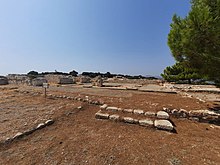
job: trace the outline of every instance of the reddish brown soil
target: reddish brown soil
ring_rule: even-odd
[[[208,124],[204,124],[181,119],[172,119],[176,126],[177,133],[176,134],[129,124],[117,123],[110,121],[95,119],[94,114],[99,110],[98,106],[65,99],[49,99],[45,100],[42,96],[35,96],[31,94],[23,94],[7,89],[0,89],[0,127],[1,141],[7,137],[11,137],[18,132],[31,128],[39,123],[48,119],[54,119],[55,123],[52,125],[37,131],[30,135],[21,139],[16,140],[9,144],[0,145],[0,164],[78,164],[99,164],[97,165],[112,164],[124,165],[131,164],[143,165],[150,164],[191,164],[195,165],[206,164],[220,164],[220,147],[219,143],[220,137],[220,127]],[[211,106],[193,99],[185,98],[175,94],[141,93],[129,91],[118,91],[89,89],[87,94],[85,88],[83,91],[68,89],[62,90],[52,89],[48,92],[74,96],[79,95],[83,96],[87,95],[91,98],[97,99],[104,101],[110,105],[124,108],[128,107],[153,111],[159,110],[164,106],[170,106],[174,108],[183,108],[188,110],[195,109],[203,109]],[[41,91],[41,89],[20,87],[19,90],[26,90]],[[81,110],[77,109],[78,106],[83,106]]]

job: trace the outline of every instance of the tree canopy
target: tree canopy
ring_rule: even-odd
[[[184,19],[180,17],[175,14],[172,19],[171,28],[170,32],[168,36],[168,44],[171,50],[171,52],[176,61],[179,62],[187,68],[195,69],[200,74],[208,77],[214,80],[220,80],[220,0],[192,0],[191,3],[192,4],[190,12],[188,14]]]
[[[170,82],[174,81],[176,82],[180,81],[184,81],[187,80],[189,84],[190,82],[191,84],[191,80],[193,80],[201,78],[202,77],[198,74],[197,70],[185,67],[182,63],[178,62],[176,64],[171,67],[169,66],[165,69],[163,74],[160,75],[166,80]]]

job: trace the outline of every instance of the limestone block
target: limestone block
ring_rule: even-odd
[[[135,122],[133,118],[129,117],[124,117],[123,120],[125,123],[134,124]]]
[[[145,112],[144,116],[145,114],[145,116],[154,117],[156,116],[156,113],[154,112]]]
[[[139,120],[139,125],[144,126],[153,126],[153,121],[149,119],[142,119],[144,120]]]
[[[118,108],[116,107],[107,107],[106,110],[113,111],[118,111]]]
[[[174,128],[171,122],[167,120],[155,120],[154,122],[154,126],[159,129],[165,130],[172,131]]]
[[[143,110],[135,109],[134,112],[134,114],[140,114],[138,115],[143,114],[144,114],[144,111]]]
[[[115,114],[112,115],[111,116],[110,114],[109,119],[115,121],[119,121],[120,120],[120,116]]]
[[[133,109],[124,109],[123,112],[132,113],[133,113]]]
[[[108,106],[107,104],[104,104],[101,106],[100,107],[101,110],[105,110]]]
[[[163,111],[158,111],[157,114],[157,118],[162,119],[169,119],[169,114],[167,112]]]
[[[100,111],[95,114],[95,118],[100,119],[109,119],[109,114],[105,113],[101,113]]]

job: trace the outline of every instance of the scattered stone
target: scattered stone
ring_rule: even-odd
[[[115,121],[119,121],[120,120],[120,116],[115,114],[112,115],[111,116],[110,114],[109,119]]]
[[[144,114],[144,111],[143,110],[135,109],[134,112],[134,114]]]
[[[119,109],[117,110],[122,112],[124,110],[121,108],[117,108]]]
[[[157,118],[162,119],[169,119],[169,114],[167,112],[163,111],[158,111],[157,114]]]
[[[199,122],[199,118],[195,117],[189,117],[189,121],[190,120],[194,121]]]
[[[118,111],[118,108],[116,107],[107,107],[106,110],[113,111]]]
[[[134,119],[130,117],[124,117],[123,120],[125,123],[134,124]]]
[[[35,128],[37,129],[41,129],[45,127],[46,125],[43,123],[39,123],[41,124],[37,124],[39,125]]]
[[[139,120],[138,119],[134,119],[134,124],[139,124]]]
[[[19,132],[13,136],[13,140],[14,139],[21,137],[23,134],[23,133]]]
[[[109,117],[110,115],[106,113],[101,113],[100,111],[95,114],[95,118],[100,119],[109,119]]]
[[[124,109],[123,112],[132,113],[133,113],[133,109]]]
[[[45,123],[47,126],[52,125],[54,122],[54,120],[47,120]]]
[[[174,128],[171,122],[167,120],[155,120],[154,122],[154,126],[159,129],[165,130],[172,131]]]
[[[191,110],[193,111],[189,111],[189,117],[202,117],[202,115],[201,111],[197,110],[199,111],[195,110]]]
[[[179,114],[180,117],[186,118],[188,115],[188,111],[184,109],[180,109]]]
[[[173,115],[178,116],[178,110],[177,109],[173,109],[172,111],[171,109],[171,114]]]
[[[109,106],[106,104],[102,104],[104,105],[100,106],[100,109],[104,110]]]
[[[145,112],[144,116],[145,114],[145,116],[154,117],[156,116],[156,113],[155,112],[151,112],[147,111],[149,112]]]
[[[80,110],[82,109],[82,106],[80,106],[78,107],[76,108]]]
[[[139,125],[144,126],[153,126],[153,121],[149,119],[142,119],[144,120],[139,120]]]

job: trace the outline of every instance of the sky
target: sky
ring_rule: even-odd
[[[0,0],[0,75],[6,75],[12,73],[27,73],[32,70],[40,72],[53,71],[69,72],[75,70],[80,73],[84,71],[120,73],[134,75],[152,75],[157,76],[161,74],[166,66],[173,65],[175,62],[170,52],[167,42],[167,38],[174,13],[182,17],[186,16],[190,9],[190,0],[18,0]]]

